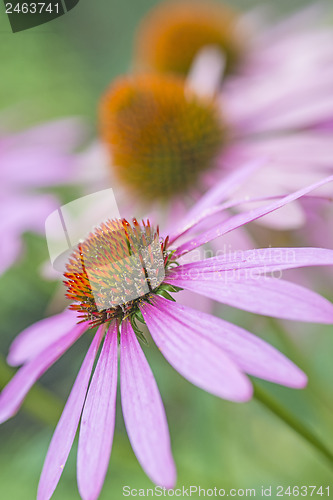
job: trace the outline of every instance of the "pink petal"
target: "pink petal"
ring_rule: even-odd
[[[204,279],[210,279],[207,273],[220,273],[224,271],[234,271],[230,275],[230,279],[236,279],[241,276],[236,271],[246,269],[251,270],[251,275],[288,269],[312,266],[322,266],[333,265],[333,250],[327,249],[306,247],[304,248],[285,248],[272,247],[259,249],[243,250],[227,253],[206,259],[178,266],[171,271],[172,279],[196,279],[195,276]],[[228,278],[223,275],[219,275],[222,282]]]
[[[266,117],[258,119],[258,125],[252,124],[251,129],[253,132],[277,130],[287,130],[299,128],[304,128],[333,118],[333,96],[329,94],[325,95],[319,94],[315,100],[312,93],[304,97],[298,106],[292,107],[289,100],[285,103],[285,106],[281,106],[280,113],[268,113]],[[316,94],[319,89],[316,89]],[[331,86],[333,83],[331,79]]]
[[[240,136],[258,133],[296,129],[303,129],[308,126],[332,117],[332,100],[330,94],[333,78],[332,69],[328,72],[323,70],[316,74],[300,70],[300,74],[296,75],[278,68],[271,68],[269,82],[264,78],[245,78],[244,82],[233,89],[225,90],[221,105],[222,111],[227,116],[229,123],[232,123]],[[236,98],[240,93],[244,94],[242,100]],[[279,87],[277,87],[274,78],[279,78]]]
[[[25,363],[38,355],[51,344],[69,333],[69,331],[76,327],[77,318],[75,312],[66,309],[61,313],[41,320],[35,323],[24,330],[16,337],[10,347],[9,354],[7,358],[7,361],[10,365],[15,366]]]
[[[234,401],[241,402],[249,400],[252,395],[252,387],[249,380],[239,369],[230,357],[208,337],[202,334],[201,330],[190,328],[181,317],[174,318],[172,314],[172,302],[157,296],[151,306],[148,302],[142,306],[141,310],[152,337],[163,355],[176,370],[191,382],[199,387],[220,397]],[[185,306],[180,306],[186,310]]]
[[[47,145],[40,146],[31,145],[14,149],[7,152],[2,159],[2,176],[5,180],[6,184],[15,189],[19,187],[23,188],[48,186],[65,182],[69,179],[74,167],[74,158],[57,150],[51,150]]]
[[[211,208],[225,200],[233,192],[238,189],[241,184],[256,170],[263,165],[263,161],[255,160],[238,169],[227,176],[218,182],[200,198],[200,199],[187,213],[184,219],[182,219],[179,226],[179,230],[169,238],[173,240],[180,236],[179,235],[183,233],[185,228],[190,225],[190,227],[197,218],[201,218],[204,211]]]
[[[15,141],[13,145],[17,147],[18,145],[27,146],[31,144],[45,146],[56,149],[60,151],[69,151],[77,147],[80,143],[87,130],[85,124],[80,119],[73,117],[63,118],[43,123],[8,137],[14,141]]]
[[[90,385],[82,414],[77,459],[77,470],[78,486],[81,497],[85,500],[93,500],[97,499],[101,491],[107,470],[111,452],[115,422],[117,382],[117,326],[115,322],[108,329],[100,356]]]
[[[104,326],[101,326],[96,333],[81,367],[66,404],[51,441],[44,464],[38,488],[37,500],[49,500],[55,489],[62,473],[75,437],[83,406],[94,362],[104,331]]]
[[[264,49],[266,46],[270,51],[270,46],[276,44],[277,46],[287,38],[288,39],[295,34],[311,31],[317,24],[321,25],[325,16],[326,7],[323,9],[323,4],[313,3],[302,7],[291,13],[286,17],[282,18],[282,20],[275,20],[275,23],[267,26],[262,33],[257,33],[257,37]]]
[[[141,465],[147,474],[156,484],[169,488],[173,488],[176,480],[176,471],[171,451],[169,434],[166,416],[163,405],[156,382],[132,328],[128,320],[122,323],[121,342],[121,365],[120,370],[122,407],[125,424],[132,447]]]
[[[170,231],[164,231],[165,236],[169,235],[169,243],[173,244],[177,239],[194,230],[198,233],[213,226],[218,222],[219,225],[230,218],[230,214],[229,210],[232,209],[240,210],[244,205],[248,208],[248,205],[256,207],[257,205],[262,206],[264,202],[272,201],[272,199],[281,199],[284,195],[275,193],[273,196],[255,197],[244,195],[238,199],[233,199],[222,204],[208,208],[195,218],[188,222],[187,226],[182,226],[182,229],[180,229],[174,233],[172,228],[170,226]],[[245,233],[244,231],[241,239],[244,243],[245,238],[249,241],[249,236],[244,237]],[[290,207],[290,205],[279,209],[279,212],[283,212],[285,209]],[[274,213],[264,216],[260,221],[274,214]],[[233,236],[229,237],[235,241]]]
[[[86,329],[87,325],[77,325],[64,337],[59,339],[45,349],[19,370],[3,390],[0,396],[0,422],[3,422],[14,415],[22,403],[27,393],[39,377],[71,346]],[[44,334],[47,335],[47,330]]]
[[[211,273],[201,279],[200,274],[179,278],[166,278],[165,282],[190,290],[225,304],[254,313],[291,320],[328,324],[333,324],[333,304],[315,292],[290,282],[266,276],[256,275],[248,278],[245,271],[226,271],[223,275],[215,276]]]
[[[196,55],[191,65],[189,73],[187,74],[186,81],[187,86],[191,89],[198,95],[203,98],[214,98],[219,90],[225,68],[226,59],[220,49],[210,46],[206,47],[203,47]]]
[[[222,235],[246,224],[274,211],[299,198],[321,186],[333,181],[333,175],[305,188],[299,190],[285,197],[263,207],[260,207],[244,213],[238,214],[229,218],[228,220],[224,221],[193,239],[185,243],[177,248],[175,255],[179,256],[193,250],[198,247],[213,240]]]
[[[183,290],[177,293],[177,301],[181,304],[185,306],[189,306],[197,310],[209,313],[213,311],[214,307],[214,302],[206,297],[200,296],[197,294],[189,291]]]
[[[331,135],[327,134],[318,133],[318,131],[306,131],[282,136],[267,137],[242,143],[242,147],[245,147],[246,154],[258,155],[273,158],[275,161],[293,163],[293,169],[300,173],[304,173],[304,165],[316,165],[317,169],[320,167],[332,168],[332,139]],[[264,169],[261,173],[264,174]]]
[[[56,209],[58,204],[53,195],[25,195],[22,194],[18,195],[8,196],[2,200],[0,207],[0,229],[2,233],[9,232],[18,236],[22,233],[29,230],[41,232],[44,231],[46,217],[54,210]]]
[[[243,371],[254,376],[290,387],[301,388],[305,386],[307,379],[305,374],[295,365],[276,349],[247,331],[239,327],[214,316],[186,307],[171,301],[168,305],[168,313],[175,322],[186,322],[187,327],[201,336],[208,339],[214,344],[224,351],[237,365]]]

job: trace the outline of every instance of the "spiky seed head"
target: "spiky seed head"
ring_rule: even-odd
[[[138,301],[154,292],[161,284],[165,275],[165,245],[160,242],[158,228],[152,228],[149,221],[139,224],[135,218],[131,223],[124,219],[119,220],[110,220],[96,228],[88,237],[75,248],[67,264],[64,283],[67,288],[67,298],[75,302],[70,307],[80,313],[80,318],[84,321],[89,320],[93,326],[106,322],[113,318],[122,317],[125,313],[130,314]]]

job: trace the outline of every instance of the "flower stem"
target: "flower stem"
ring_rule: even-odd
[[[43,423],[53,427],[57,424],[63,408],[63,403],[61,399],[56,396],[50,391],[36,383],[27,396],[22,406],[22,409],[31,416]],[[6,362],[0,354],[0,390],[5,386],[15,373],[14,369],[8,366]]]
[[[295,417],[288,409],[283,407],[280,402],[275,399],[267,392],[256,384],[254,384],[254,398],[268,409],[295,431],[303,438],[307,441],[329,460],[330,463],[333,467],[333,454],[309,428]]]

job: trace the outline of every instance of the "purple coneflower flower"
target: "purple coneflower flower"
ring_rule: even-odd
[[[1,234],[5,235],[0,247],[0,274],[9,268],[19,256],[22,249],[21,235],[26,231],[44,232],[45,219],[49,213],[57,207],[56,197],[41,191],[43,189],[74,181],[74,173],[76,162],[73,151],[81,140],[82,132],[82,127],[75,119],[64,119],[43,124],[26,130],[10,134],[3,131],[0,135],[0,161],[1,165],[0,176],[0,228]]]
[[[8,359],[12,365],[24,364],[3,391],[0,398],[0,420],[4,421],[15,414],[32,385],[83,333],[97,325],[97,330],[82,365],[52,439],[43,468],[38,491],[38,500],[47,500],[52,496],[63,470],[81,418],[77,462],[78,486],[82,499],[93,500],[99,496],[107,469],[111,450],[115,420],[118,344],[120,348],[120,384],[123,414],[129,438],[138,460],[151,480],[170,489],[174,485],[176,477],[165,413],[156,383],[138,340],[144,341],[144,323],[162,354],[179,373],[203,389],[223,398],[238,402],[248,401],[252,395],[252,386],[247,374],[293,388],[303,388],[306,384],[306,375],[280,352],[249,332],[224,320],[177,303],[177,294],[182,288],[213,298],[218,301],[253,313],[289,319],[327,324],[333,323],[333,305],[315,292],[289,282],[265,275],[273,271],[306,266],[333,265],[333,251],[313,248],[288,248],[264,249],[219,256],[186,264],[179,262],[183,255],[221,235],[225,234],[298,198],[317,186],[312,186],[268,205],[229,218],[197,234],[198,225],[209,221],[212,211],[208,210],[190,224],[182,225],[170,235],[160,237],[158,229],[146,221],[111,220],[97,228],[74,251],[68,262],[65,277],[67,297],[75,302],[64,312],[36,323],[20,334],[12,344]],[[206,199],[206,210],[211,206]]]
[[[237,169],[245,161],[262,158],[264,166],[248,179],[234,195],[240,198],[282,195],[316,181],[332,172],[333,158],[332,138],[333,108],[332,90],[333,86],[333,30],[322,23],[322,17],[313,9],[271,26],[261,23],[252,30],[242,22],[242,15],[231,11],[218,2],[165,2],[150,14],[139,32],[137,59],[145,72],[116,80],[102,99],[100,115],[102,137],[108,147],[114,172],[119,181],[144,201],[161,202],[173,198],[173,206],[186,206],[229,171]],[[292,204],[279,212],[262,219],[262,223],[286,229],[302,225],[306,217],[298,204]],[[223,57],[225,61],[225,77],[222,84],[217,70]]]

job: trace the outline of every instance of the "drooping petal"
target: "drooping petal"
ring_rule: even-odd
[[[200,336],[210,340],[213,344],[224,351],[237,365],[241,370],[251,375],[270,381],[287,386],[297,388],[305,387],[307,379],[305,374],[287,358],[277,350],[262,340],[242,328],[216,317],[173,302],[165,302],[166,299],[158,298],[158,308],[163,301],[167,307],[168,320],[171,330],[175,324],[180,323],[182,328],[184,328],[183,324],[186,323],[188,331],[195,332]]]
[[[101,326],[96,333],[81,367],[66,404],[51,441],[44,464],[39,483],[37,496],[37,500],[49,500],[54,492],[63,470],[73,443],[80,418],[93,366],[105,327]]]
[[[225,399],[240,402],[249,400],[252,395],[252,387],[249,380],[239,369],[233,360],[215,343],[208,337],[201,334],[201,330],[189,328],[186,322],[180,317],[176,319],[169,312],[172,302],[157,296],[153,305],[146,303],[141,308],[145,321],[154,340],[163,355],[178,372],[194,384],[205,390]]]
[[[120,370],[122,407],[125,424],[132,447],[141,465],[149,477],[157,484],[169,488],[173,488],[176,478],[176,471],[171,451],[168,427],[163,405],[156,382],[132,328],[128,321],[124,321],[122,325],[121,342],[121,363]]]
[[[190,278],[166,278],[165,282],[190,290],[225,304],[257,314],[292,320],[328,324],[333,324],[333,304],[318,294],[299,285],[279,279],[261,275],[247,276],[244,270],[239,271],[226,271],[218,277],[211,273],[200,279],[200,272]]]
[[[77,469],[78,487],[83,500],[93,500],[97,499],[101,491],[107,470],[111,452],[115,422],[117,381],[117,326],[115,322],[110,326],[106,335],[103,347],[90,385],[82,414],[77,459]]]
[[[75,312],[66,309],[61,313],[41,320],[35,323],[24,330],[16,337],[10,347],[9,353],[6,361],[13,366],[17,366],[26,362],[34,358],[51,344],[69,333],[69,331],[76,327],[77,320]]]
[[[79,337],[88,327],[85,325],[77,325],[66,335],[50,345],[35,357],[28,363],[18,370],[12,379],[3,390],[0,395],[0,423],[13,416],[19,408],[28,392],[36,381],[51,365],[57,361],[61,356]],[[44,333],[47,335],[47,331]]]
[[[182,245],[176,249],[175,255],[179,256],[191,251],[200,246],[213,240],[222,235],[246,224],[274,211],[299,198],[323,185],[333,181],[333,176],[330,176],[322,180],[305,188],[299,190],[291,194],[269,204],[249,211],[247,212],[235,215],[217,225]]]

